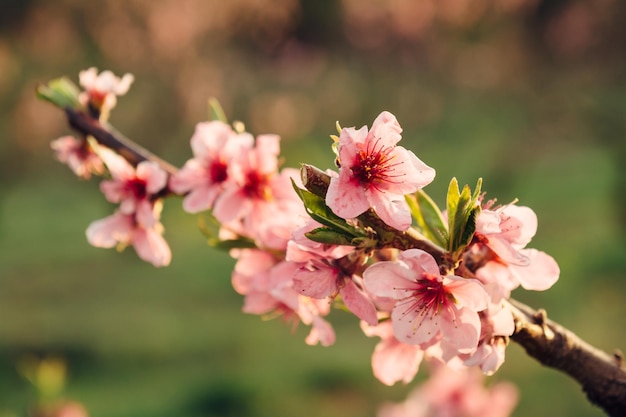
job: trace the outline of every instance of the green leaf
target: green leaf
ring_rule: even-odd
[[[461,255],[465,248],[471,241],[475,231],[476,225],[476,218],[480,212],[480,208],[478,204],[478,199],[481,193],[482,179],[478,180],[474,192],[472,193],[469,186],[465,185],[461,191],[459,191],[457,180],[453,179],[450,184],[448,191],[448,198],[447,202],[448,214],[449,237],[447,247],[453,258]]]
[[[442,214],[440,210],[430,197],[423,191],[423,190],[419,190],[413,195],[407,195],[406,199],[412,214],[422,235],[431,241],[443,248],[447,248],[448,236],[448,230]]]
[[[209,99],[209,120],[213,121],[217,120],[227,124],[228,122],[222,107],[219,102],[216,98],[213,97]]]
[[[329,227],[320,227],[304,234],[306,237],[316,242],[333,245],[353,245],[353,237],[340,232],[338,232]]]
[[[36,87],[36,96],[41,99],[49,102],[60,108],[79,108],[81,105],[79,100],[80,90],[74,83],[65,77],[50,81],[47,85],[41,84]]]
[[[346,220],[334,214],[325,203],[324,199],[304,189],[300,189],[292,179],[292,186],[303,203],[308,214],[316,221],[338,233],[346,236],[350,236],[350,239],[357,237],[368,237],[365,233],[357,228],[347,223]]]

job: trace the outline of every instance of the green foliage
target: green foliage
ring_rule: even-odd
[[[449,235],[447,248],[451,255],[453,260],[457,260],[471,240],[475,231],[476,223],[476,217],[480,211],[480,207],[477,203],[481,188],[482,182],[480,178],[472,195],[469,185],[465,185],[462,190],[459,190],[458,181],[454,177],[449,185],[447,196],[448,229]]]
[[[443,248],[447,248],[448,244],[448,230],[443,216],[440,210],[431,198],[422,190],[418,190],[414,195],[407,195],[406,199],[411,211],[413,217],[420,231],[427,239]]]
[[[228,121],[224,111],[218,100],[215,97],[210,98],[208,103],[209,105],[209,120],[214,121],[220,121],[224,123],[228,123]]]
[[[38,98],[49,102],[60,108],[76,108],[80,107],[79,97],[80,91],[76,85],[66,77],[63,77],[50,81],[47,85],[39,84],[36,89],[36,94]]]

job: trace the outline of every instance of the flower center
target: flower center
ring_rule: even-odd
[[[268,176],[260,174],[256,172],[249,172],[246,177],[246,182],[243,188],[244,194],[251,199],[264,200],[268,201],[272,199],[272,195],[271,190],[268,183]]]
[[[378,138],[374,143],[368,143],[367,149],[360,150],[355,159],[351,170],[354,178],[361,185],[365,187],[373,186],[378,189],[378,185],[383,182],[390,182],[389,177],[402,176],[398,174],[394,175],[394,167],[399,164],[393,164],[394,156],[393,147],[378,146],[380,140]]]
[[[137,178],[133,178],[135,179],[129,180],[126,184],[126,190],[137,200],[141,200],[146,198],[148,194],[146,188],[147,184],[145,180]]]
[[[219,184],[227,180],[228,175],[227,170],[227,164],[221,161],[217,161],[210,165],[208,175],[212,184]]]

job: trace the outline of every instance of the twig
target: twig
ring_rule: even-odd
[[[170,174],[174,174],[179,169],[130,140],[124,137],[118,132],[114,131],[112,127],[105,128],[100,122],[81,111],[67,107],[65,110],[70,126],[86,136],[91,135],[101,144],[116,151],[130,163],[135,166],[144,160],[155,162],[163,169]]]
[[[515,331],[511,339],[522,346],[530,356],[534,358],[544,365],[556,369],[569,375],[579,383],[590,402],[602,408],[609,415],[615,417],[626,417],[626,370],[621,353],[617,353],[612,356],[592,346],[564,327],[548,319],[544,310],[537,311],[518,301],[510,299],[509,303],[515,322]]]

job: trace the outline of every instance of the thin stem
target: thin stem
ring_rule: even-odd
[[[130,163],[135,166],[143,161],[151,161],[156,163],[169,174],[174,174],[179,169],[145,149],[134,142],[126,138],[110,126],[104,127],[100,122],[81,111],[69,107],[64,109],[71,127],[87,136],[89,135],[93,137],[101,144],[116,151]]]

